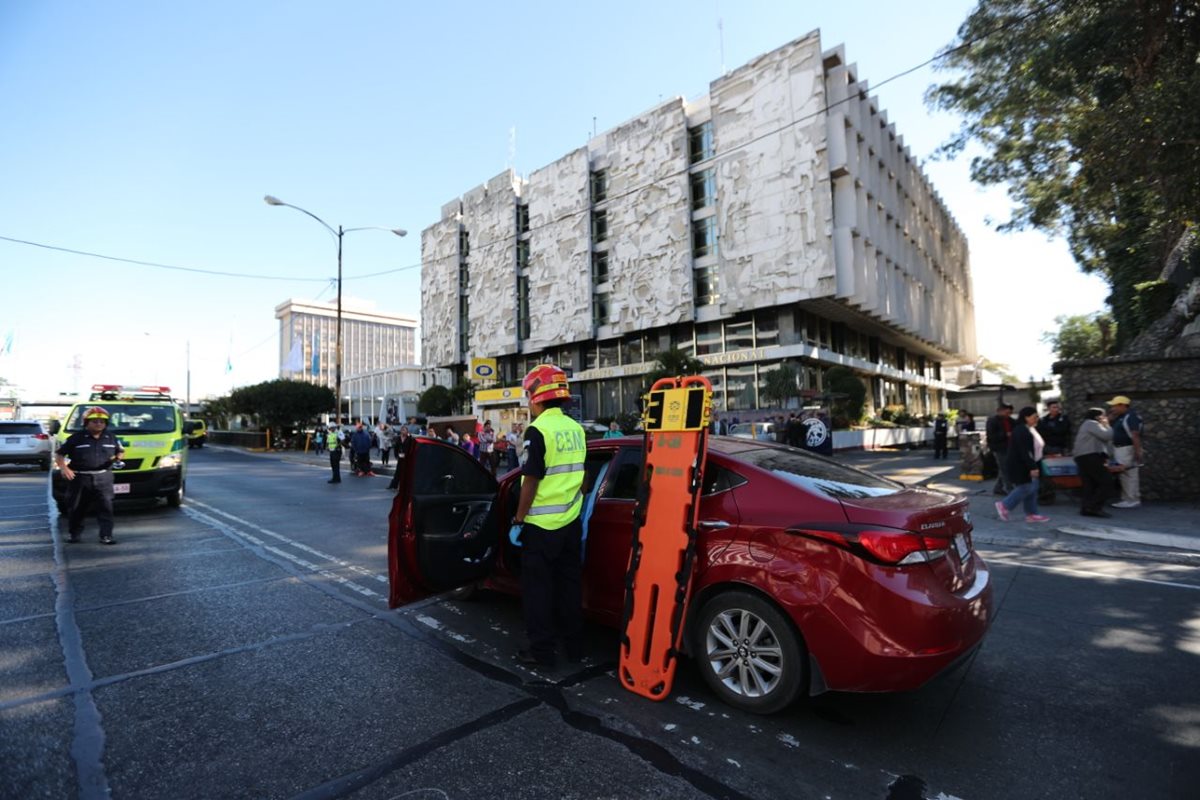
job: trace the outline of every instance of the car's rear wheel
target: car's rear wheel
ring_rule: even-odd
[[[734,590],[715,595],[703,605],[696,620],[693,652],[705,681],[727,704],[752,713],[767,714],[779,711],[794,701],[804,684],[806,665],[804,644],[784,614],[770,602],[754,594]]]

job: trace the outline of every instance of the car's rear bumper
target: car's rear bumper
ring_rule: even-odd
[[[913,690],[961,664],[980,646],[994,615],[990,569],[975,553],[975,574],[971,585],[956,593],[916,580],[895,580],[896,570],[882,579],[868,571],[859,574],[865,585],[838,593],[844,600],[831,598],[821,609],[810,609],[797,620],[819,669],[820,685],[814,685],[815,691],[891,692]],[[870,596],[868,605],[858,602]]]

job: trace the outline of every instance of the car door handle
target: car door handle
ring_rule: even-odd
[[[700,520],[698,523],[698,527],[704,529],[722,529],[730,527],[730,522],[723,520],[710,519],[708,520]]]

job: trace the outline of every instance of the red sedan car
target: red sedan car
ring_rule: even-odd
[[[803,693],[900,691],[917,688],[970,655],[980,645],[993,613],[988,567],[973,549],[968,501],[947,494],[906,486],[791,447],[734,437],[710,437],[703,487],[694,586],[684,644],[713,690],[732,706],[758,713],[779,711]],[[516,502],[517,471],[497,480],[463,450],[430,439],[416,438],[402,465],[388,533],[391,607],[476,581],[506,592],[518,592],[519,559],[505,537]],[[619,628],[632,538],[632,515],[642,456],[641,437],[589,441],[584,491],[595,496],[587,527],[583,587],[585,613],[598,622]]]

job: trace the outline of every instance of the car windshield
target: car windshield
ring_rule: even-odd
[[[176,408],[170,404],[136,404],[106,403],[102,406],[110,416],[108,428],[112,433],[121,434],[169,433],[176,430]],[[83,415],[92,405],[77,407],[66,424],[66,431],[73,432],[84,430]]]
[[[790,448],[764,446],[745,439],[738,440],[713,436],[709,441],[709,448],[725,453],[738,460],[768,471],[780,478],[811,492],[836,499],[849,499],[890,495],[904,490],[904,485],[830,460]]]

